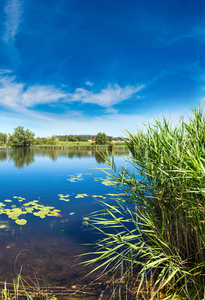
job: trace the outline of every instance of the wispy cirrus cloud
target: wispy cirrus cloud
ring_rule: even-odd
[[[12,44],[14,43],[16,34],[18,33],[20,24],[22,21],[23,1],[21,0],[7,0],[4,8],[5,16],[5,24],[4,22],[5,28],[5,32],[3,36],[3,39],[6,44]]]
[[[200,24],[196,26],[193,26],[190,28],[185,27],[181,29],[181,33],[177,34],[175,34],[172,30],[169,35],[163,36],[161,36],[158,40],[157,38],[157,42],[161,44],[161,47],[168,47],[184,41],[184,40],[191,39],[195,40],[195,42],[198,41],[202,43],[204,43],[205,41],[205,26],[204,24]]]
[[[73,94],[69,93],[68,95],[68,99],[65,100],[65,102],[73,102],[78,101],[84,103],[96,104],[100,106],[108,108],[125,100],[129,99],[135,95],[141,90],[146,87],[144,86],[146,85],[133,86],[129,86],[121,87],[117,84],[108,84],[108,85],[105,89],[101,89],[101,90],[97,92],[88,90],[83,88],[77,88]]]

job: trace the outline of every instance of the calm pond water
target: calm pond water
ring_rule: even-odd
[[[41,286],[51,286],[68,288],[77,284],[85,284],[96,278],[96,273],[89,277],[83,278],[92,268],[78,265],[80,259],[78,255],[90,250],[85,244],[97,239],[98,235],[91,230],[87,230],[83,224],[83,217],[100,208],[99,200],[110,201],[109,193],[114,193],[115,187],[106,180],[106,174],[97,168],[107,168],[106,164],[98,152],[75,150],[22,149],[2,149],[0,153],[0,168],[1,172],[0,181],[0,242],[1,246],[0,259],[0,277],[2,281],[12,282],[17,273],[21,272],[23,277]],[[124,165],[122,158],[124,153],[115,154],[116,165]],[[22,222],[27,224],[18,225]]]

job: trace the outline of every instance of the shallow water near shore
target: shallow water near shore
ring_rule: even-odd
[[[58,287],[69,288],[87,284],[96,278],[97,274],[93,274],[89,277],[85,277],[92,268],[78,264],[82,260],[78,255],[91,250],[90,246],[84,245],[98,239],[99,235],[91,230],[87,230],[86,224],[83,220],[88,214],[100,208],[100,201],[112,201],[112,193],[116,191],[116,187],[106,178],[106,174],[98,168],[108,168],[100,153],[90,151],[70,150],[20,149],[6,149],[0,151],[0,168],[1,172],[0,181],[0,243],[1,247],[0,258],[0,281],[12,282],[16,275],[20,273],[28,281],[33,285]],[[129,153],[116,153],[115,158],[117,165],[124,165],[123,156]]]

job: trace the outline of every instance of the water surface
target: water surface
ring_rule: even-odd
[[[0,215],[1,236],[0,271],[1,281],[11,282],[19,271],[28,280],[38,281],[39,285],[69,287],[76,284],[86,284],[97,276],[83,277],[92,269],[78,265],[80,259],[78,255],[90,250],[86,244],[99,238],[92,230],[87,230],[83,223],[83,217],[100,208],[99,200],[108,201],[112,200],[108,194],[115,192],[115,186],[109,184],[106,180],[106,174],[98,168],[107,168],[105,161],[97,152],[79,150],[17,149],[0,150],[0,168],[1,172],[0,183],[0,202],[4,204],[1,209],[22,208],[26,213],[17,218],[24,219],[28,222],[22,227],[4,213]],[[38,207],[54,207],[50,210],[59,209],[55,216],[46,215],[42,218],[32,213],[27,213],[26,208],[32,206],[28,204],[35,200]],[[119,153],[114,155],[117,165],[124,164],[122,158],[125,153]]]

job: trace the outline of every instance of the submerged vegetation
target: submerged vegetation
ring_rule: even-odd
[[[88,260],[86,264],[102,261],[100,266],[93,270],[103,267],[104,273],[110,276],[110,283],[114,285],[113,298],[117,291],[119,299],[177,299],[200,300],[205,299],[205,189],[204,185],[205,179],[205,117],[202,109],[194,109],[192,117],[187,124],[182,120],[178,126],[174,127],[165,119],[161,122],[156,120],[155,125],[148,125],[146,135],[139,132],[135,134],[126,132],[130,141],[127,145],[132,154],[132,158],[126,158],[132,164],[132,172],[126,166],[119,171],[115,168],[114,160],[106,159],[112,170],[108,175],[118,188],[119,194],[113,195],[115,199],[113,204],[102,202],[103,210],[91,214],[89,223],[104,236],[97,243],[97,250],[93,253],[95,258]]]

